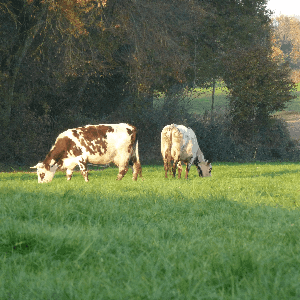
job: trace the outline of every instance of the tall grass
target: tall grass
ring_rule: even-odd
[[[129,173],[120,181],[116,181],[117,170],[91,171],[89,183],[85,183],[80,173],[76,173],[71,181],[67,182],[63,173],[58,173],[50,184],[37,184],[36,175],[29,173],[0,173],[0,256],[0,299],[246,299],[300,299],[299,281],[300,277],[299,206],[299,164],[287,163],[257,164],[213,164],[213,176],[209,178],[197,178],[195,167],[191,169],[190,180],[165,179],[162,166],[143,167],[144,180],[133,182]]]

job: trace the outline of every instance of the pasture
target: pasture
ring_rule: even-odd
[[[300,299],[300,243],[299,239],[300,225],[300,188],[299,163],[279,163],[213,163],[212,177],[198,178],[195,166],[191,168],[189,180],[169,178],[165,180],[163,166],[143,166],[144,180],[132,181],[131,169],[122,181],[115,181],[118,171],[114,168],[90,172],[90,182],[86,183],[79,172],[75,172],[71,181],[67,182],[64,173],[58,172],[50,184],[38,184],[36,174],[22,172],[0,173],[0,238],[0,299],[163,299]]]
[[[201,115],[207,111],[211,111],[212,89],[205,89],[195,88],[189,95],[189,100],[188,105],[190,113],[195,113]],[[228,102],[227,96],[228,92],[227,88],[221,83],[217,83],[215,93],[214,108],[216,112],[223,112],[227,108]],[[276,115],[284,118],[287,113],[291,111],[300,113],[300,83],[297,83],[294,93],[297,97],[287,104],[285,111],[279,112],[274,112]]]

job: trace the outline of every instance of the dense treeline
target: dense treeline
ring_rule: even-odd
[[[290,68],[272,53],[272,27],[269,13],[265,8],[266,0],[155,0],[63,0],[57,1],[43,0],[0,0],[1,25],[0,30],[0,97],[1,101],[0,122],[1,130],[0,161],[6,163],[28,164],[43,159],[58,133],[66,129],[91,123],[110,122],[129,122],[139,128],[142,152],[146,161],[155,160],[159,157],[159,144],[160,132],[163,126],[172,122],[193,126],[199,135],[200,145],[211,159],[220,160],[283,158],[293,158],[295,154],[294,147],[280,130],[272,125],[269,116],[272,111],[284,108],[284,104],[293,98],[290,93],[293,85],[290,79]],[[184,106],[183,92],[195,86],[204,87],[210,86],[221,77],[229,89],[229,111],[225,117],[206,120],[188,115]],[[153,106],[153,99],[159,92],[164,94],[164,105],[158,109]]]

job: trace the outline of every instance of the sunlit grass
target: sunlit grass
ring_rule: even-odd
[[[206,112],[210,112],[212,105],[212,88],[206,88],[208,89],[200,88],[196,88],[186,93],[186,100],[188,112],[197,114],[202,115]],[[215,90],[214,101],[214,110],[220,113],[224,112],[228,106],[228,90],[224,84],[225,83],[218,83]],[[286,109],[282,112],[277,112],[274,114],[278,115],[285,114],[285,111],[291,111],[296,112],[300,112],[300,82],[296,86],[296,94],[297,98],[292,100],[286,105]],[[154,99],[154,107],[158,108],[162,106],[164,101],[164,94],[158,93]]]
[[[268,163],[237,164],[213,163],[213,177],[200,179],[192,166],[189,180],[169,178],[165,180],[163,166],[147,166],[143,168],[144,180],[132,181],[131,171],[120,181],[115,181],[118,170],[112,168],[101,171],[91,171],[89,183],[85,183],[79,172],[75,173],[71,181],[67,182],[64,173],[58,172],[50,184],[38,184],[35,173],[0,173],[0,283],[0,299],[297,299],[300,295],[299,281],[300,277],[299,206],[299,163]]]
[[[207,111],[211,111],[212,101],[212,88],[204,89],[197,88],[192,91],[191,95],[192,95],[190,103],[190,108],[189,112],[194,113],[201,114],[201,115]],[[227,109],[228,103],[228,89],[224,85],[224,84],[219,83],[215,91],[214,102],[214,108],[216,112],[221,112]],[[297,98],[294,99],[287,104],[285,110],[286,111],[300,112],[300,82],[296,86],[296,94]],[[281,114],[281,112],[277,112],[276,114]]]

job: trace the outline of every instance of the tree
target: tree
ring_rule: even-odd
[[[46,7],[44,6],[42,10],[37,13],[33,19],[33,24],[28,28],[29,22],[20,26],[18,34],[19,35],[18,39],[15,35],[15,45],[6,45],[12,48],[14,53],[9,55],[6,47],[4,50],[7,56],[1,63],[2,68],[3,68],[2,72],[7,70],[9,74],[4,74],[7,79],[7,85],[8,87],[4,98],[4,102],[2,105],[2,112],[1,117],[4,125],[8,123],[10,118],[16,80],[23,60],[27,53],[29,48],[33,41],[35,36],[40,29],[44,21],[44,17],[46,13]],[[30,6],[26,6],[22,7],[22,3],[15,1],[14,11],[8,7],[9,2],[7,3],[1,3],[2,14],[4,10],[6,14],[10,14],[17,28],[21,16],[26,18],[29,13],[34,13]]]
[[[232,129],[238,137],[249,143],[253,144],[259,131],[264,127],[268,126],[268,117],[272,112],[284,109],[287,102],[294,98],[290,92],[294,87],[294,83],[290,80],[290,69],[288,64],[284,64],[278,65],[272,56],[268,48],[262,47],[256,47],[249,50],[237,49],[224,58],[224,63],[226,66],[226,71],[224,74],[224,79],[230,92],[229,99],[230,114],[232,119]]]
[[[273,19],[273,24],[274,38],[277,42],[279,46],[281,51],[285,54],[286,60],[290,62],[292,68],[299,68],[300,54],[300,42],[299,38],[300,34],[300,23],[299,19],[282,15]]]
[[[242,57],[256,45],[269,48],[269,18],[264,6],[266,0],[244,0],[240,1],[222,0],[106,0],[1,0],[0,5],[0,12],[2,20],[0,34],[5,43],[0,44],[0,90],[3,101],[0,116],[1,129],[6,132],[2,137],[14,144],[21,111],[32,116],[32,124],[43,119],[51,120],[52,127],[47,131],[52,132],[73,124],[82,125],[86,117],[90,120],[94,118],[100,119],[125,106],[133,111],[132,120],[136,125],[144,122],[142,112],[152,110],[153,95],[156,91],[165,93],[169,102],[173,103],[182,89],[191,87],[195,85],[203,87],[213,85],[216,79],[227,76],[227,84],[236,90],[240,78],[230,75],[239,63],[230,55],[239,49]],[[41,121],[42,127],[47,123]]]

